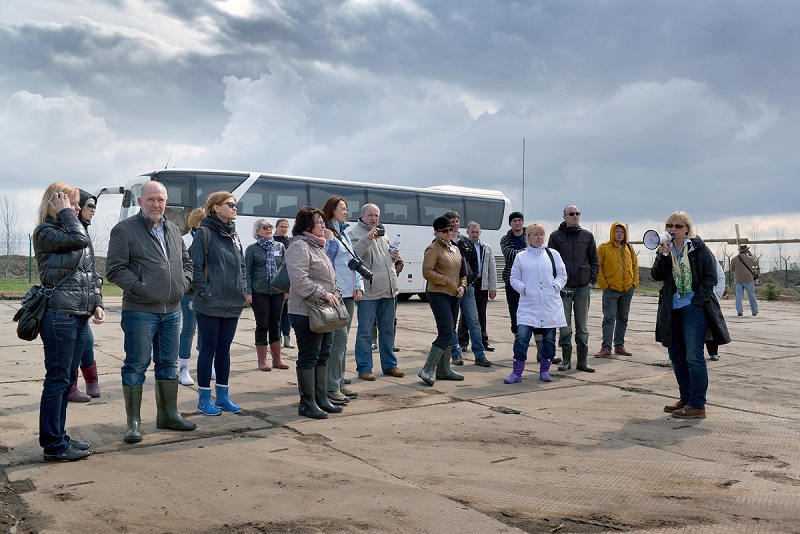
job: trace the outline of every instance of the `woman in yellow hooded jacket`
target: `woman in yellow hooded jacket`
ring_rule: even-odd
[[[614,222],[610,229],[610,240],[598,246],[599,272],[597,282],[602,291],[602,309],[603,313],[602,330],[603,337],[601,350],[594,356],[599,357],[612,357],[616,355],[630,356],[631,354],[625,347],[624,342],[631,302],[635,290],[639,284],[639,268],[636,252],[628,242],[627,230],[623,222]],[[612,337],[614,350],[612,354]]]

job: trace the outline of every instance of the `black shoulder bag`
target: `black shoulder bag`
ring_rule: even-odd
[[[747,264],[742,258],[740,253],[737,257],[744,267],[749,271],[752,276],[754,280],[757,280],[759,277],[758,273],[754,272]]]
[[[74,270],[63,277],[59,282],[52,286],[33,285],[22,297],[22,305],[13,318],[13,321],[17,322],[17,334],[20,339],[27,341],[34,341],[39,335],[41,330],[43,317],[47,308],[47,302],[52,295],[56,288],[60,286],[73,274]]]

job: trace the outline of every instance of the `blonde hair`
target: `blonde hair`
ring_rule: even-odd
[[[205,209],[205,213],[207,217],[211,217],[215,213],[214,206],[220,205],[226,201],[229,198],[233,197],[235,202],[237,201],[230,192],[224,191],[218,191],[208,195],[206,202]]]
[[[190,229],[195,227],[205,216],[205,212],[204,208],[196,208],[191,211],[188,217],[187,224]]]
[[[546,232],[542,224],[537,222],[530,223],[525,229],[526,235],[526,243],[530,245],[529,237],[536,231],[540,232],[544,235],[546,235]]]
[[[54,208],[52,202],[58,192],[67,194],[71,202],[78,202],[80,194],[79,189],[67,185],[59,182],[56,182],[49,185],[45,190],[38,209],[37,220],[37,224],[43,224],[48,217],[58,218],[58,214]]]
[[[687,228],[687,237],[692,238],[696,237],[693,229],[691,217],[685,212],[681,211],[676,211],[671,214],[667,217],[665,221],[665,225],[673,219],[677,219],[681,221]]]

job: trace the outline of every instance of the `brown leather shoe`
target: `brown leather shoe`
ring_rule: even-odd
[[[374,373],[370,372],[364,372],[359,374],[359,378],[366,381],[374,381],[376,380],[376,376]]]
[[[620,346],[615,348],[615,354],[620,355],[627,356],[631,356],[632,354],[631,352],[627,350],[624,346]]]
[[[685,419],[696,418],[702,419],[706,417],[705,411],[706,410],[692,407],[689,405],[687,405],[682,408],[672,412],[672,416],[676,418],[681,418]]]
[[[401,370],[399,368],[395,367],[395,368],[390,369],[383,374],[394,377],[401,378],[405,376],[405,373]]]
[[[664,411],[670,413],[683,408],[687,405],[681,401],[679,401],[672,405],[668,405],[664,406]]]

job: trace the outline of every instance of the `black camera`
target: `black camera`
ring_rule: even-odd
[[[572,297],[573,293],[572,291],[564,289],[563,288],[560,292],[560,296],[563,298],[568,298]]]
[[[363,264],[363,260],[359,258],[351,258],[348,263],[348,267],[352,270],[357,272],[367,281],[371,282],[373,277],[373,273],[367,268]]]

